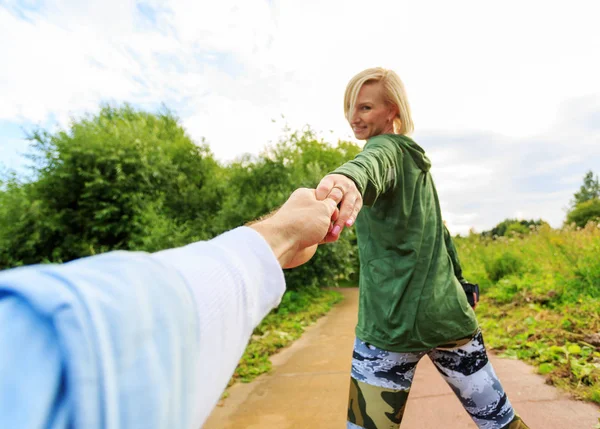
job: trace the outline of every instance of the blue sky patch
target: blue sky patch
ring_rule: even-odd
[[[6,9],[14,15],[23,20],[31,22],[29,15],[32,13],[42,11],[45,5],[45,0],[19,0],[7,2],[2,0],[0,0],[0,6]]]

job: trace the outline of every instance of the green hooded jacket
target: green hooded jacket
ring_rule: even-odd
[[[406,135],[384,134],[369,139],[361,153],[331,173],[345,175],[354,181],[363,197],[364,206],[357,218],[356,223],[360,261],[359,297],[359,310],[356,334],[359,339],[385,350],[396,352],[410,352],[423,351],[474,334],[478,328],[474,313],[456,276],[445,241],[443,222],[438,197],[430,171],[431,163],[423,149]]]
[[[454,244],[449,231],[444,224],[444,239],[447,250],[452,262],[453,266],[454,274],[461,283],[464,279],[457,251]]]

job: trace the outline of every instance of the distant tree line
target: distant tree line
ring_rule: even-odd
[[[531,231],[532,227],[540,226],[546,223],[546,222],[540,219],[538,220],[527,220],[509,219],[505,219],[490,230],[482,232],[482,235],[491,237],[498,236],[508,236],[512,233],[523,234],[527,234]]]
[[[600,184],[597,174],[595,177],[592,171],[588,171],[585,175],[579,191],[575,193],[573,199],[570,204],[565,223],[567,225],[575,225],[582,228],[590,221],[600,221]],[[547,223],[541,219],[532,220],[505,219],[490,230],[481,232],[481,235],[485,237],[493,237],[508,236],[512,234],[527,234],[535,228]]]

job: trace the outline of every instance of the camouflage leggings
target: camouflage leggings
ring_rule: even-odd
[[[472,337],[446,344],[426,352],[404,353],[388,352],[356,339],[354,348],[348,411],[347,429],[399,429],[417,363],[426,353],[479,428],[488,429],[527,429],[527,427],[515,413],[488,359],[481,332]]]

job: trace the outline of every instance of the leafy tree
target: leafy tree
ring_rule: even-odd
[[[20,183],[16,178],[12,177],[4,182],[0,194],[0,269],[8,267],[18,266],[28,263],[27,256],[37,254],[37,244],[40,239],[40,232],[36,226],[45,222],[40,212],[40,203],[32,198],[32,185]],[[35,262],[43,260],[39,258]]]
[[[566,223],[569,224],[575,223],[578,227],[583,227],[591,220],[598,220],[600,217],[600,185],[598,176],[594,177],[594,173],[590,170],[585,175],[579,191],[574,194],[574,198],[571,202],[571,208],[567,214]]]
[[[167,111],[155,115],[139,111],[129,106],[118,108],[106,106],[97,115],[74,122],[69,129],[52,134],[38,129],[28,137],[32,143],[35,181],[20,186],[15,182],[10,185],[4,197],[10,203],[0,221],[3,226],[0,238],[4,244],[0,251],[0,268],[14,265],[16,261],[27,264],[43,261],[66,261],[83,256],[114,249],[130,249],[153,250],[170,245],[211,236],[211,219],[220,209],[222,189],[218,182],[221,172],[206,145],[196,146],[187,135],[175,117]],[[154,238],[155,224],[162,225],[165,231],[159,232],[159,240]],[[176,238],[161,244],[160,239],[167,237]]]
[[[591,170],[586,173],[583,180],[583,183],[580,188],[579,192],[576,192],[572,201],[572,206],[573,208],[580,204],[591,200],[600,198],[600,183],[597,175],[595,178],[593,173]]]

